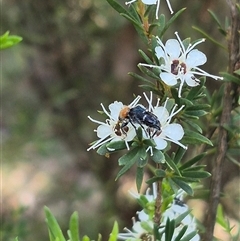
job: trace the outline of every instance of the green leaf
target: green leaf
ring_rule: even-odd
[[[188,234],[182,239],[180,240],[183,241],[188,241],[192,239],[197,233],[197,231],[194,231]]]
[[[212,105],[206,104],[194,104],[194,105],[187,107],[186,110],[189,111],[204,110],[209,110],[211,106]]]
[[[146,165],[148,161],[147,155],[148,156],[145,148],[144,147],[140,147],[138,153],[139,158],[137,162],[137,166],[142,168],[142,167],[146,166]]]
[[[109,151],[106,146],[107,146],[107,142],[106,144],[104,144],[98,148],[97,153],[100,155],[105,155],[109,153]]]
[[[207,153],[205,152],[203,153],[202,153],[198,155],[186,162],[180,167],[179,166],[179,170],[181,170],[181,171],[189,167],[190,167],[205,157]]]
[[[165,233],[165,240],[172,240],[172,238],[174,231],[175,225],[175,221],[173,220],[170,221],[169,217],[166,222]]]
[[[160,77],[154,73],[148,68],[144,66],[142,66],[138,64],[138,67],[140,70],[142,72],[146,75],[154,79],[160,79]],[[156,67],[152,68],[156,70],[156,69],[160,70],[159,69],[156,65]]]
[[[141,81],[145,82],[150,85],[152,85],[154,88],[155,86],[152,82],[145,78],[135,73],[131,72],[128,73],[128,74],[133,77]]]
[[[136,180],[136,184],[138,192],[140,192],[142,184],[144,173],[144,169],[141,167],[137,167]]]
[[[194,122],[186,118],[184,120],[185,124],[186,123],[197,131],[201,134],[202,134],[202,130],[200,126]]]
[[[15,45],[21,41],[22,41],[22,37],[21,37],[14,35],[9,35],[9,31],[7,31],[7,32],[0,36],[0,50],[1,50],[11,47]]]
[[[217,41],[209,35],[203,30],[195,26],[191,27],[200,33],[204,36],[206,37],[204,38],[206,38],[212,42],[216,45],[227,51],[227,48],[221,44],[221,43]]]
[[[157,169],[155,172],[155,174],[157,177],[161,177],[162,178],[166,177],[166,175],[165,171],[161,169]]]
[[[66,241],[63,235],[59,225],[56,219],[51,212],[49,208],[45,206],[44,208],[46,219],[46,220],[48,227],[50,239],[51,241],[55,241],[57,238],[60,241]]]
[[[208,11],[213,19],[214,19],[217,24],[219,28],[223,29],[223,28],[218,18],[214,12],[208,9]]]
[[[204,171],[184,171],[183,173],[182,171],[182,176],[185,177],[190,178],[188,177],[193,178],[199,179],[197,178],[200,178],[201,179],[210,177],[212,175],[208,172]]]
[[[136,10],[136,6],[134,4],[130,4],[128,8],[129,11],[129,15],[136,20],[139,24],[140,26],[142,23],[142,22],[137,11]]]
[[[78,232],[79,227],[78,220],[78,214],[76,211],[71,215],[69,227],[70,227],[70,241],[80,241],[79,234],[79,230]]]
[[[125,141],[119,140],[121,141],[111,142],[106,144],[106,146],[109,153],[110,149],[111,151],[114,150],[121,150],[126,149],[126,145]]]
[[[207,166],[205,165],[196,165],[198,166],[194,166],[184,169],[184,171],[201,171]]]
[[[180,141],[184,144],[201,144],[203,143],[213,146],[212,142],[209,139],[202,135],[193,131],[185,129],[185,134],[182,140]]]
[[[120,166],[125,165],[135,158],[139,150],[139,147],[136,147],[134,148],[127,153],[123,155],[123,156],[119,158],[118,162]]]
[[[181,174],[177,166],[171,158],[167,155],[165,155],[166,161],[166,162],[168,165],[170,169],[174,170],[177,175],[181,176]]]
[[[240,76],[240,69],[238,69],[234,71],[234,73]]]
[[[82,241],[91,241],[89,237],[86,235],[85,234],[82,238]]]
[[[203,110],[187,110],[189,109],[185,110],[184,114],[190,116],[195,116],[200,117],[205,115],[209,113]]]
[[[206,80],[205,76],[204,78],[201,78],[201,81],[199,85],[193,88],[192,87],[188,94],[186,98],[187,99],[190,101],[195,99],[197,95],[198,97],[202,91],[203,93],[203,89],[206,87],[204,85],[206,81]]]
[[[224,216],[223,209],[222,210],[222,206],[220,203],[217,208],[217,213],[216,222],[223,227],[223,228],[227,230],[228,226],[228,224]]]
[[[140,157],[138,153],[139,152],[139,148],[137,147],[131,150],[126,154],[120,158],[119,159],[118,161],[120,166],[123,165],[125,166],[119,171],[117,175],[116,180],[132,167],[137,161]]]
[[[158,181],[162,179],[163,178],[158,177],[155,177],[148,179],[146,182],[149,186]]]
[[[186,149],[179,147],[174,158],[174,162],[176,165],[181,161],[183,157],[186,152]]]
[[[183,226],[177,236],[174,240],[175,241],[180,241],[183,236],[185,233],[188,227],[186,224],[185,226]]]
[[[127,15],[128,14],[127,10],[123,7],[122,6],[122,5],[117,2],[113,0],[107,0],[107,1],[117,12],[121,13],[125,13]]]
[[[166,24],[161,32],[162,33],[158,36],[160,37],[164,36],[163,35],[170,26],[183,12],[184,10],[185,12],[186,8],[183,8],[181,9],[173,15],[170,19]]]
[[[108,241],[117,241],[118,237],[119,230],[118,225],[118,224],[115,220],[114,225],[112,231],[109,237]]]
[[[154,148],[153,151],[153,156],[151,156],[152,160],[156,163],[164,163],[165,161],[165,157],[163,153],[161,151]]]
[[[175,220],[176,226],[180,225],[183,219],[188,216],[191,212],[193,210],[188,210],[178,216]]]
[[[193,195],[193,191],[189,184],[179,179],[179,178],[174,177],[172,178],[171,178],[174,183],[181,188],[188,194],[191,196]]]
[[[97,241],[102,241],[102,236],[103,235],[99,234],[98,235]]]
[[[139,52],[141,56],[147,64],[153,65],[154,64],[150,58],[141,50],[139,48],[138,52]]]
[[[240,85],[240,77],[235,76],[226,72],[220,72],[221,76],[225,77],[224,78],[223,82],[224,81],[229,82],[233,82],[239,85]]]

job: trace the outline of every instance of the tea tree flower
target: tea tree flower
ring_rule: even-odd
[[[166,99],[164,106],[158,106],[159,104],[159,99],[157,102],[156,106],[152,106],[152,92],[150,92],[150,97],[149,99],[145,93],[144,94],[145,98],[147,101],[149,105],[149,111],[150,111],[157,116],[160,122],[161,126],[161,132],[157,132],[153,137],[153,141],[154,140],[156,145],[156,149],[161,150],[165,149],[167,146],[167,141],[172,142],[180,146],[185,149],[187,149],[188,148],[179,142],[183,137],[184,135],[184,131],[181,125],[177,123],[170,123],[173,117],[174,116],[181,111],[184,107],[185,106],[181,106],[178,110],[176,110],[177,106],[177,104],[173,106],[173,107],[170,113],[168,111],[166,107],[168,99],[167,101]]]
[[[106,115],[108,117],[105,122],[102,122],[94,119],[89,116],[87,117],[93,122],[99,124],[98,128],[95,131],[100,139],[98,140],[86,150],[88,151],[92,149],[96,149],[104,144],[109,142],[113,142],[117,141],[124,140],[126,145],[127,149],[129,149],[128,141],[132,141],[136,134],[135,129],[131,124],[128,124],[124,129],[124,133],[119,123],[118,117],[121,110],[124,106],[122,102],[115,101],[114,103],[110,104],[108,108],[109,108],[110,112],[108,112],[105,108],[103,104],[101,104],[102,109],[103,111]],[[137,96],[129,106],[131,108],[135,106],[136,106],[141,97]]]
[[[150,220],[146,221],[136,221],[134,217],[133,219],[133,223],[132,230],[129,229],[125,227],[124,230],[127,232],[125,233],[119,233],[118,235],[118,239],[123,240],[133,241],[148,240],[152,240],[154,239],[153,232],[153,221]]]
[[[177,196],[173,201],[168,209],[163,213],[162,218],[162,225],[165,225],[168,219],[172,220],[178,218],[180,215],[189,210],[188,206],[180,199],[182,199],[183,193],[181,189],[178,192]],[[187,230],[184,234],[183,238],[192,232],[197,230],[197,227],[195,219],[191,214],[188,214],[181,222],[177,227],[175,227],[172,239],[173,241],[177,237],[179,233],[185,225],[187,226]],[[193,238],[188,241],[200,241],[200,237],[197,233]],[[164,241],[165,239],[164,229],[162,227],[160,231],[161,232],[163,232],[162,240]]]
[[[156,5],[156,19],[158,19],[158,15],[160,6],[160,1],[162,0],[140,0],[146,5]],[[172,11],[171,5],[169,0],[166,0],[168,7],[171,13],[172,15],[173,13],[173,9]],[[132,3],[138,1],[136,0],[132,0],[128,2],[125,2],[126,5],[128,5]]]
[[[137,212],[139,220],[137,222],[135,218],[131,219],[133,220],[133,224],[132,229],[125,228],[123,229],[127,232],[125,233],[119,233],[117,237],[121,240],[129,240],[133,241],[146,240],[154,240],[153,231],[154,224],[153,223],[150,216],[144,210],[140,210],[142,211]],[[143,195],[149,204],[146,206],[152,206],[154,209],[155,202],[157,195],[157,190],[156,185],[157,184],[153,183],[152,188],[152,194],[150,194],[151,190],[148,188],[145,194],[140,195],[139,193],[134,193],[136,192],[129,191],[132,196],[137,199],[140,199]]]
[[[193,48],[197,45],[205,41],[205,39],[202,39],[193,44],[189,44],[186,49],[176,31],[175,33],[177,39],[169,39],[164,46],[162,41],[157,37],[157,41],[159,45],[155,49],[155,53],[158,59],[164,63],[159,66],[155,65],[142,64],[138,64],[140,65],[153,68],[158,68],[161,70],[160,77],[163,82],[169,86],[173,86],[177,84],[179,79],[180,83],[178,90],[178,97],[181,97],[181,93],[184,83],[191,87],[199,85],[200,81],[195,75],[210,77],[216,80],[222,78],[218,76],[212,75],[206,72],[198,67],[206,63],[207,59],[206,55],[202,52]]]

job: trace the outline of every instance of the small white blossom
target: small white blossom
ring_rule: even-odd
[[[148,240],[152,240],[154,239],[153,232],[153,227],[154,225],[152,221],[151,220],[145,221],[136,221],[134,217],[133,219],[133,223],[132,230],[128,229],[129,228],[124,228],[124,231],[126,231],[126,233],[119,233],[118,235],[118,239],[122,240],[135,241]]]
[[[147,240],[152,240],[154,239],[153,234],[153,229],[154,225],[152,220],[151,220],[149,215],[143,210],[142,210],[138,212],[137,212],[139,220],[140,221],[136,221],[134,217],[133,220],[132,218],[133,222],[132,230],[125,228],[123,229],[127,232],[125,233],[120,233],[118,234],[118,238],[122,240],[136,241]],[[150,188],[147,189],[145,194],[142,194],[136,193],[130,190],[129,192],[134,198],[138,199],[143,195],[145,196],[149,203],[155,202],[157,196],[157,192],[156,183],[153,183],[152,188],[152,194],[150,194],[151,190]],[[154,208],[154,203],[153,206]]]
[[[162,0],[140,0],[146,5],[156,5],[156,19],[158,19],[158,15],[160,6],[160,1]],[[171,5],[169,0],[166,0],[168,7],[171,13],[172,15],[173,13],[173,9],[172,11]],[[128,2],[125,2],[126,5],[128,5],[132,3],[138,1],[136,0],[132,0]]]
[[[206,55],[202,52],[193,48],[197,45],[205,41],[205,39],[202,39],[193,44],[189,44],[187,48],[185,48],[177,32],[175,32],[177,39],[169,39],[164,46],[162,41],[157,37],[157,41],[159,45],[155,49],[155,54],[159,60],[163,59],[164,63],[159,66],[155,65],[139,64],[140,65],[153,68],[158,68],[162,70],[160,77],[164,83],[170,86],[173,86],[177,84],[180,79],[180,83],[178,91],[178,96],[181,97],[181,93],[184,83],[191,87],[198,86],[201,81],[194,76],[196,75],[210,77],[214,79],[222,79],[222,77],[212,75],[206,72],[198,67],[206,63],[207,59]]]
[[[168,219],[172,220],[178,218],[180,215],[189,210],[188,206],[181,200],[183,197],[183,191],[180,189],[176,197],[173,201],[168,209],[164,212],[162,216],[162,220],[161,224],[165,226],[167,219]],[[187,229],[183,237],[188,235],[190,233],[197,230],[197,227],[195,219],[191,214],[188,214],[174,230],[172,240],[175,240],[181,230],[182,230],[183,226],[187,225]],[[188,241],[200,241],[200,237],[197,233],[193,238]],[[165,235],[163,232],[162,241],[165,241]],[[164,228],[161,228],[159,232],[164,231]]]
[[[135,129],[132,125],[128,124],[125,132],[123,133],[119,123],[118,117],[121,110],[124,106],[122,102],[115,101],[115,102],[109,105],[109,109],[110,111],[109,113],[101,103],[101,106],[103,111],[108,117],[105,122],[102,122],[94,119],[89,116],[87,117],[93,122],[99,124],[98,128],[93,131],[97,132],[97,136],[101,139],[98,140],[86,150],[88,151],[92,149],[95,149],[99,147],[108,142],[113,142],[117,141],[124,140],[127,148],[128,150],[129,148],[128,142],[132,140],[136,135]],[[128,104],[130,108],[134,107],[137,104],[141,97],[137,96],[132,103]]]
[[[173,142],[174,143],[180,146],[185,149],[187,149],[187,147],[183,145],[183,144],[179,142],[183,137],[184,135],[184,131],[181,125],[177,123],[170,123],[173,116],[180,112],[184,107],[185,106],[181,106],[176,112],[175,110],[177,106],[175,104],[170,113],[167,111],[166,106],[168,100],[166,100],[164,106],[158,106],[159,104],[159,99],[157,102],[156,106],[152,106],[152,92],[150,92],[150,97],[149,99],[145,93],[144,94],[144,95],[149,105],[149,111],[150,111],[157,116],[159,121],[160,121],[161,127],[161,132],[157,132],[153,137],[153,141],[154,140],[156,145],[156,149],[161,150],[165,149],[167,146],[167,141]]]

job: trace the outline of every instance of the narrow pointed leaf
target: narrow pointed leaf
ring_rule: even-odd
[[[45,206],[44,208],[46,219],[47,224],[49,231],[50,235],[51,233],[51,237],[54,240],[58,239],[60,241],[66,241],[64,237],[61,229],[56,219],[51,212],[49,208]]]
[[[79,236],[79,230],[78,217],[78,213],[75,211],[72,215],[70,219],[70,232],[71,236],[69,237],[70,239],[70,241],[80,241]]]
[[[188,177],[193,178],[199,179],[197,178],[201,179],[210,177],[212,175],[208,172],[204,171],[184,171],[183,173],[182,171],[182,176],[185,177],[190,178]]]
[[[122,13],[128,14],[127,10],[120,4],[117,2],[113,0],[107,0],[107,1],[117,12]]]
[[[193,191],[191,187],[185,182],[181,180],[180,180],[177,178],[172,178],[172,181],[185,191],[185,192],[191,196],[193,195]]]
[[[230,74],[226,72],[220,72],[220,74],[224,77],[224,81],[231,82],[233,82],[239,85],[240,85],[240,77],[235,76]]]
[[[196,156],[185,163],[180,167],[179,166],[179,170],[183,170],[189,167],[190,167],[198,162],[205,157],[207,153],[205,152],[203,153],[202,153]]]
[[[108,241],[117,241],[118,234],[119,232],[118,224],[115,220],[114,225],[112,231],[109,237]]]
[[[227,48],[221,44],[221,43],[217,41],[209,35],[204,31],[201,29],[195,26],[193,26],[193,30],[194,29],[200,33],[204,36],[209,40],[218,46],[222,48],[227,51]]]
[[[181,142],[184,144],[201,144],[203,143],[213,146],[212,142],[209,139],[202,135],[193,131],[189,130],[186,129],[185,131],[185,135],[182,140]]]

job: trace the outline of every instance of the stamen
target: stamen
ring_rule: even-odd
[[[185,149],[187,149],[189,148],[178,141],[171,139],[167,137],[162,138],[167,141],[173,142],[174,143],[180,146]]]
[[[156,19],[158,19],[158,14],[160,6],[160,0],[157,0],[156,14]]]
[[[102,125],[108,125],[106,123],[99,121],[95,120],[89,116],[88,117],[92,122]]]
[[[108,110],[107,112],[103,104],[102,103],[100,104],[105,114],[111,119],[111,116],[108,112]]]
[[[161,69],[161,66],[153,65],[146,64],[140,63],[137,65],[142,66],[153,68],[157,68]]]
[[[92,146],[87,149],[87,151],[92,150],[90,149],[95,149],[100,146],[109,141],[113,139],[115,137],[111,137],[105,140],[104,140],[108,135],[106,137],[102,138],[95,142]]]
[[[166,0],[167,4],[171,14],[175,13],[174,12],[172,9],[171,5],[169,1],[170,0]]]
[[[126,6],[127,5],[132,3],[138,0],[131,0],[133,1],[125,2]]]
[[[142,97],[138,95],[128,106],[131,108],[133,107],[138,103],[141,98]]]

